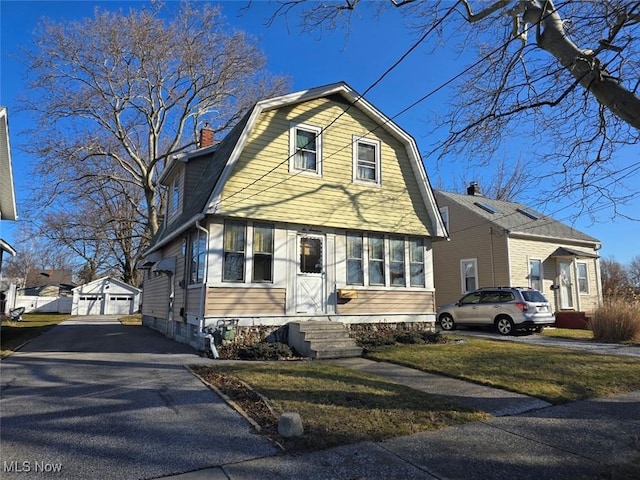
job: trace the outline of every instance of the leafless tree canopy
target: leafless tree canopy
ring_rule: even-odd
[[[74,215],[69,206],[75,203],[84,215],[89,215],[88,205],[101,206],[97,214],[83,218],[83,223],[93,219],[95,226],[77,237],[110,229],[104,237],[123,240],[118,250],[127,251],[123,275],[127,277],[139,248],[158,231],[163,206],[157,180],[172,155],[194,148],[199,130],[206,122],[222,136],[257,99],[281,93],[287,89],[287,80],[269,75],[264,69],[265,59],[254,39],[242,32],[232,30],[221,17],[219,8],[206,4],[183,2],[174,15],[158,3],[147,9],[113,12],[96,9],[93,18],[57,23],[46,19],[41,22],[33,47],[24,51],[24,58],[29,68],[30,82],[25,107],[33,112],[38,120],[31,133],[30,149],[38,161],[39,202],[48,201],[54,207],[55,226],[63,214]]]
[[[420,35],[437,24],[441,44],[460,52],[475,49],[478,58],[458,80],[451,96],[454,104],[447,117],[439,123],[439,133],[446,129],[446,138],[431,152],[442,158],[454,156],[489,164],[507,141],[518,138],[532,159],[545,164],[543,169],[537,169],[535,163],[530,163],[529,172],[534,175],[539,171],[540,188],[550,184],[548,198],[571,196],[583,202],[584,210],[592,213],[604,205],[615,207],[638,195],[638,190],[629,179],[640,172],[640,156],[636,147],[640,139],[640,2],[636,0],[576,0],[561,2],[546,0],[499,0],[494,2],[463,0],[389,0],[375,3],[379,10],[374,14],[383,15],[390,9],[401,10]],[[334,28],[348,24],[350,16],[355,10],[371,9],[372,3],[356,0],[322,3],[297,0],[279,0],[275,15],[299,15],[304,28]]]

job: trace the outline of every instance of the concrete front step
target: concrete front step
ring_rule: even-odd
[[[362,354],[362,348],[356,346],[354,347],[334,348],[326,350],[313,350],[313,358],[317,359],[340,358],[360,357]]]
[[[343,324],[338,322],[322,321],[302,321],[289,323],[289,346],[293,348],[301,355],[313,358],[342,358],[358,356],[362,356],[362,349],[356,345],[355,340],[349,337],[348,332]]]

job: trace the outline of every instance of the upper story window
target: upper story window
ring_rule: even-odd
[[[354,181],[370,183],[379,185],[381,181],[380,141],[354,136],[353,145],[354,145],[353,152],[353,177]]]
[[[321,128],[300,124],[298,125],[292,124],[290,128],[290,151],[289,170],[292,172],[298,172],[311,174],[320,176],[322,174],[321,165]]]
[[[168,195],[167,208],[167,214],[169,218],[175,215],[180,212],[181,202],[181,185],[182,177],[179,175],[174,178],[169,187]]]
[[[449,216],[449,206],[439,207],[439,211],[445,227],[448,235],[450,233]]]

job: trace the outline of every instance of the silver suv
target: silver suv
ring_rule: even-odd
[[[520,287],[490,287],[480,289],[467,294],[454,304],[445,305],[438,308],[437,318],[443,330],[453,330],[457,325],[480,326],[495,326],[500,334],[509,335],[515,330],[527,330],[540,332],[547,326],[555,324],[555,317],[549,302],[541,292],[530,288]]]

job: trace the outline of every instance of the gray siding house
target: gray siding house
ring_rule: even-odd
[[[436,301],[438,305],[455,302],[465,293],[480,287],[497,286],[527,286],[541,290],[555,307],[559,326],[581,326],[585,319],[600,303],[602,299],[600,265],[598,251],[602,246],[599,240],[519,203],[493,200],[481,196],[478,185],[473,182],[467,190],[467,195],[440,191],[433,192],[449,233],[450,241],[433,243],[433,248]]]

